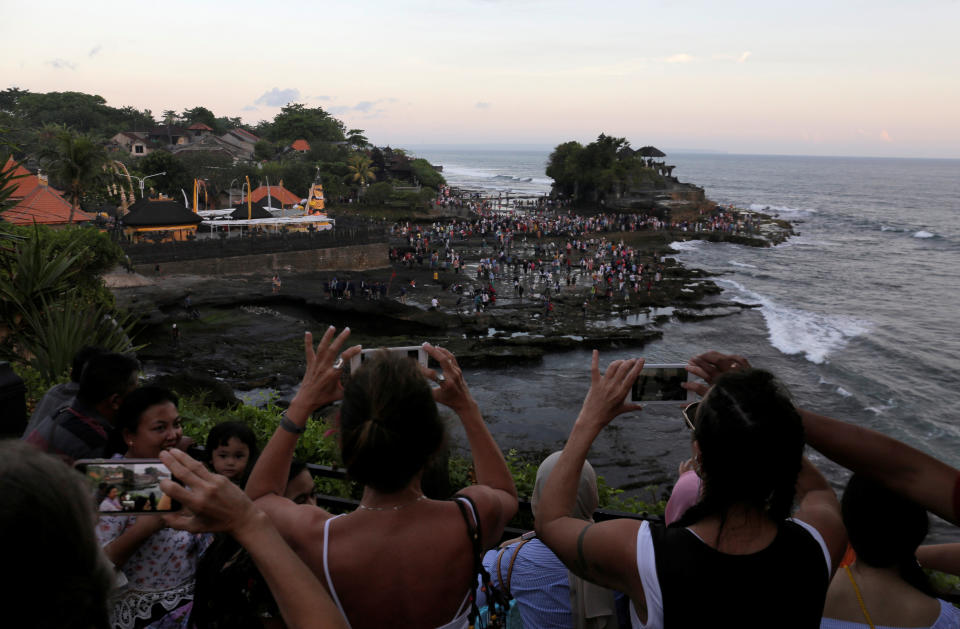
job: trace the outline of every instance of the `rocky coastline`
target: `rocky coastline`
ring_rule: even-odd
[[[722,290],[701,270],[684,268],[671,255],[670,242],[694,239],[721,240],[754,246],[771,246],[792,235],[791,225],[756,213],[754,234],[749,236],[723,232],[694,233],[675,230],[594,233],[588,236],[627,244],[664,268],[661,281],[629,298],[591,298],[588,279],[575,270],[572,283],[549,297],[552,309],[548,314],[544,296],[533,289],[518,298],[512,289],[512,277],[496,281],[497,301],[484,312],[475,313],[472,301],[451,290],[457,285],[477,285],[476,262],[491,251],[477,236],[452,243],[467,264],[463,272],[431,269],[427,262],[359,272],[348,270],[282,274],[280,292],[273,292],[270,269],[234,275],[140,275],[118,272],[106,277],[119,306],[141,315],[142,330],[138,342],[147,344],[139,353],[148,375],[160,376],[181,390],[216,391],[211,401],[228,404],[234,390],[249,401],[262,392],[277,393],[281,402],[291,396],[302,372],[302,332],[349,326],[352,331],[351,342],[370,347],[412,345],[427,341],[450,348],[464,367],[496,367],[522,363],[537,364],[545,354],[582,348],[639,347],[662,336],[657,327],[670,320],[693,321],[735,314],[757,306],[723,299]],[[384,299],[367,299],[359,295],[339,299],[324,291],[324,284],[334,277],[347,277],[355,284],[389,282],[390,294]],[[565,241],[556,237],[513,244],[516,256],[532,255],[533,247],[563,246]],[[184,304],[187,296],[198,317],[192,316]],[[404,304],[398,299],[401,285],[405,288]],[[438,299],[438,308],[431,308],[431,299]],[[384,246],[398,246],[399,239]]]

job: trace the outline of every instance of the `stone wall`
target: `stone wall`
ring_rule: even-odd
[[[388,247],[385,243],[356,246],[281,252],[231,257],[212,258],[167,262],[160,263],[163,274],[187,274],[230,275],[271,272],[305,272],[323,270],[343,270],[358,271],[389,267]],[[155,273],[155,264],[136,264],[135,268],[136,272],[149,276]]]

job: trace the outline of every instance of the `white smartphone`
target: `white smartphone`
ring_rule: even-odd
[[[427,366],[429,357],[425,349],[420,346],[405,346],[403,347],[375,348],[371,349],[364,349],[357,355],[352,358],[350,364],[350,372],[353,373],[362,365],[364,361],[372,357],[378,351],[384,350],[390,353],[395,353],[404,355],[416,361],[423,366]]]
[[[689,378],[685,363],[674,363],[672,364],[645,364],[638,377],[632,386],[625,399],[625,403],[638,403],[646,405],[661,404],[670,404],[683,405],[694,401],[698,398],[694,393],[682,387],[682,383],[687,382]]]

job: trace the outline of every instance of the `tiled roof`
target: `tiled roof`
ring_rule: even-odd
[[[213,131],[212,128],[202,123],[194,123],[187,128],[190,130],[200,130]]]
[[[248,218],[248,210],[251,219],[273,218],[273,215],[258,204],[252,204],[249,210],[246,203],[240,203],[233,207],[237,208],[229,215],[234,219],[240,219],[244,220]]]
[[[303,199],[281,186],[277,185],[272,185],[269,189],[271,199],[279,202],[283,205],[294,205],[299,203]],[[259,203],[267,198],[267,186],[261,186],[251,192],[251,199],[253,203]]]
[[[146,199],[141,199],[130,206],[128,214],[124,216],[122,220],[126,226],[139,227],[198,224],[202,222],[202,218],[179,203],[166,199],[157,201]]]
[[[37,176],[31,173],[25,168],[10,157],[4,167],[4,173],[14,166],[14,174],[15,178],[12,183],[16,187],[11,195],[11,199],[21,199],[27,196],[32,190],[41,185]]]
[[[298,151],[309,151],[310,147],[309,143],[303,139],[298,139],[292,143],[291,148]]]
[[[69,222],[71,205],[54,190],[45,185],[39,185],[14,207],[7,210],[1,215],[4,221],[15,224],[31,224],[35,222],[39,224],[65,224]],[[94,216],[76,209],[73,218],[74,222],[82,222],[94,220]]]
[[[233,133],[249,141],[254,142],[259,141],[259,137],[242,128],[238,127],[229,131],[228,133]]]

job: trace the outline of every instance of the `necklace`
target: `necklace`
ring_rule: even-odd
[[[411,501],[397,505],[391,506],[378,507],[368,506],[361,503],[357,506],[361,509],[372,511],[382,511],[391,510],[398,511],[408,506],[416,503],[427,498],[424,494],[420,494],[417,498]]]

